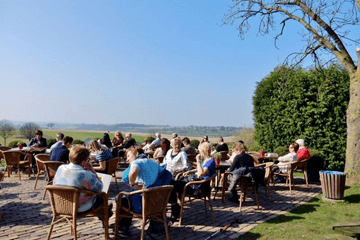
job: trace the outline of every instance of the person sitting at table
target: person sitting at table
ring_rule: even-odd
[[[161,156],[165,156],[168,151],[170,148],[170,141],[166,138],[162,138],[161,140],[160,147],[156,149],[153,155],[153,158],[157,158]]]
[[[35,133],[36,137],[32,138],[29,142],[28,147],[47,147],[46,138],[43,138],[43,132],[41,130],[37,130]]]
[[[206,134],[201,141],[200,143],[206,142],[210,144],[209,139],[208,141],[208,137]]]
[[[50,153],[52,150],[52,149],[60,146],[64,143],[62,141],[64,137],[64,134],[60,132],[56,134],[56,138],[55,138],[57,142],[53,144],[50,148]]]
[[[174,186],[174,188],[171,193],[169,201],[172,205],[171,210],[172,208],[172,217],[174,221],[179,217],[180,211],[180,207],[177,202],[177,198],[181,199],[180,198],[186,184],[191,181],[195,178],[200,179],[206,179],[212,176],[216,173],[216,165],[214,160],[211,156],[211,148],[210,144],[206,143],[199,144],[199,153],[196,157],[196,162],[197,166],[196,169],[191,170],[186,172],[182,175],[183,178],[179,181],[174,180],[170,183]],[[195,195],[196,196],[207,190],[209,190],[204,188],[211,186],[195,185],[191,185],[193,186],[187,188],[187,194]]]
[[[89,146],[90,150],[96,154],[94,157],[94,161],[97,163],[99,163],[99,166],[97,167],[93,167],[94,170],[101,173],[107,173],[107,166],[106,161],[112,159],[112,154],[110,150],[104,145],[101,145],[98,141],[92,140],[89,142]]]
[[[156,134],[155,132],[156,139],[151,142],[150,147],[151,148],[155,148],[160,146],[161,142],[161,134],[157,132]]]
[[[149,140],[146,138],[145,137],[143,144],[141,145],[143,145],[142,149],[143,149],[145,153],[151,151]]]
[[[298,139],[295,141],[299,146],[299,150],[297,152],[297,160],[300,161],[304,159],[307,159],[311,157],[310,153],[306,147],[305,148],[305,143],[303,139]]]
[[[125,139],[126,139],[125,143],[123,147],[125,148],[123,149],[127,149],[131,147],[132,146],[137,145],[136,141],[132,138],[132,134],[131,133],[127,133]]]
[[[171,173],[154,161],[148,159],[144,153],[141,146],[131,146],[126,152],[127,159],[130,164],[123,174],[123,181],[128,184],[132,187],[131,191],[140,190],[144,188],[147,189],[152,187],[156,187],[164,185],[169,185],[171,181]],[[142,214],[142,198],[141,194],[137,194],[128,199],[124,196],[121,200],[121,205],[127,208],[129,208],[136,213]],[[121,218],[119,225],[119,230],[118,232],[121,237],[128,237],[129,232],[129,228],[132,222],[132,218]],[[115,199],[117,203],[117,196]]]
[[[166,164],[166,169],[171,172],[174,177],[177,173],[189,170],[191,167],[188,161],[188,159],[186,153],[182,150],[181,149],[181,141],[177,138],[173,140],[172,145],[172,149],[168,150],[163,160],[163,164]]]
[[[229,151],[228,145],[225,143],[223,137],[220,136],[218,139],[218,143],[215,150],[216,151],[212,151],[211,155],[214,155],[215,153],[225,151]]]
[[[122,148],[123,146],[124,139],[121,132],[120,131],[116,131],[114,135],[114,137],[111,141],[113,146],[113,148]]]
[[[86,147],[78,145],[74,145],[70,150],[69,157],[70,163],[61,165],[58,169],[55,175],[53,182],[54,185],[58,185],[74,187],[81,189],[88,190],[95,192],[101,192],[103,188],[103,184],[92,168],[88,160],[90,153]],[[103,205],[104,201],[103,197],[101,195],[97,196],[91,196],[81,193],[79,197],[79,202],[78,213],[82,214],[87,212],[92,211],[92,207],[97,208]],[[112,202],[109,205],[109,219],[113,213],[112,212]]]
[[[185,154],[196,154],[197,151],[196,148],[192,147],[190,139],[187,137],[186,137],[182,139],[182,142],[184,146],[184,147],[181,149],[187,153]]]
[[[110,137],[108,133],[104,133],[103,136],[102,140],[102,144],[106,146],[107,148],[111,149],[112,147],[112,143],[110,139]]]
[[[297,152],[299,148],[299,144],[295,143],[290,144],[289,149],[289,153],[285,155],[278,158],[279,163],[277,164],[278,166],[278,168],[274,167],[273,170],[274,171],[279,171],[283,173],[288,173],[290,168],[290,164],[289,163],[298,161],[297,160]]]
[[[71,147],[73,140],[73,138],[68,136],[67,136],[63,139],[62,144],[63,145],[53,148],[50,153],[50,160],[53,161],[60,161],[66,163],[69,161],[69,150]]]

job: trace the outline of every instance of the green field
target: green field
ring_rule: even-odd
[[[65,136],[70,136],[74,138],[74,139],[78,139],[83,140],[89,137],[96,138],[102,138],[103,134],[103,132],[96,132],[76,131],[61,131]],[[28,143],[29,141],[30,140],[26,139],[17,132],[17,133],[10,138],[9,137],[6,141],[7,144],[14,140],[21,141]],[[44,137],[47,139],[51,139],[51,138],[55,139],[56,135],[56,133],[60,131],[43,130]],[[143,136],[133,135],[133,137],[137,143],[142,143],[144,139],[148,136]],[[4,146],[4,141],[1,137],[0,144]],[[111,139],[114,137],[114,133],[109,133]]]

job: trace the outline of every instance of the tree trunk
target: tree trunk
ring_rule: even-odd
[[[346,157],[345,172],[347,175],[347,184],[360,183],[360,121],[360,72],[358,71],[350,74],[350,98],[348,107],[347,112],[347,142]]]

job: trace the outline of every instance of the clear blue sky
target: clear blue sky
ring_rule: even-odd
[[[280,64],[289,52],[299,50],[296,32],[291,32],[279,41],[280,50],[275,48],[273,38],[275,32],[264,37],[256,34],[256,27],[247,35],[244,41],[240,39],[235,26],[221,26],[221,21],[231,2],[222,0],[214,1],[179,0],[169,1],[142,0],[120,1],[9,1],[0,1],[0,40],[1,118],[17,121],[29,121],[114,124],[120,123],[166,124],[179,126],[194,125],[221,126],[249,126],[253,125],[252,106],[252,95],[258,82]]]

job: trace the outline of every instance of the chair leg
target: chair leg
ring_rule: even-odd
[[[19,180],[21,180],[21,174],[20,167],[18,167],[18,170]]]
[[[163,214],[164,226],[166,237],[166,239],[169,240],[170,239],[169,234],[168,227],[166,221],[166,213]]]
[[[73,219],[73,226],[74,240],[77,240],[77,224],[76,219],[77,218]]]
[[[54,225],[55,219],[56,221],[56,216],[53,216],[53,217],[50,228],[48,233],[47,240],[50,240],[51,235]]]
[[[254,189],[255,199],[256,199],[257,209],[260,209],[259,205],[258,196],[256,190],[257,189]]]
[[[141,232],[141,238],[139,239],[144,240],[144,234],[145,230],[146,220],[147,219],[143,218]]]
[[[292,193],[292,181],[291,177],[288,177],[289,181],[289,185],[290,193]]]
[[[180,216],[179,222],[179,226],[181,226],[182,222],[183,210],[184,204],[184,200],[185,196],[182,196],[181,201]]]
[[[309,186],[308,183],[307,172],[305,169],[304,174],[304,176],[307,188]]]
[[[31,167],[29,163],[28,168],[28,177],[32,176],[31,175]]]
[[[107,215],[103,220],[103,222],[105,230],[105,240],[108,240],[109,236],[108,228],[109,224],[109,219]],[[108,211],[107,208],[106,211]]]
[[[46,194],[46,187],[45,189],[43,197],[43,200],[45,200]]]
[[[242,192],[240,193],[239,206],[239,212],[241,212],[242,204],[242,203],[244,199],[244,193]]]
[[[118,186],[117,179],[116,178],[116,174],[114,172],[115,184],[116,182],[117,191],[119,191]]]
[[[211,195],[209,198],[209,203],[211,214],[213,224],[215,221],[213,210],[212,205]]]
[[[35,191],[36,187],[40,173],[39,171],[36,176],[35,185],[34,184],[34,189]]]
[[[204,198],[204,203],[205,207],[204,211],[205,209],[205,213],[207,213],[207,204],[206,195]],[[210,197],[208,198],[211,198],[211,194]]]
[[[119,222],[121,218],[118,217],[120,213],[119,210],[119,208],[116,208],[115,221],[115,228],[114,230],[115,234],[114,232],[115,237],[114,235],[115,240],[119,237],[118,236]]]

